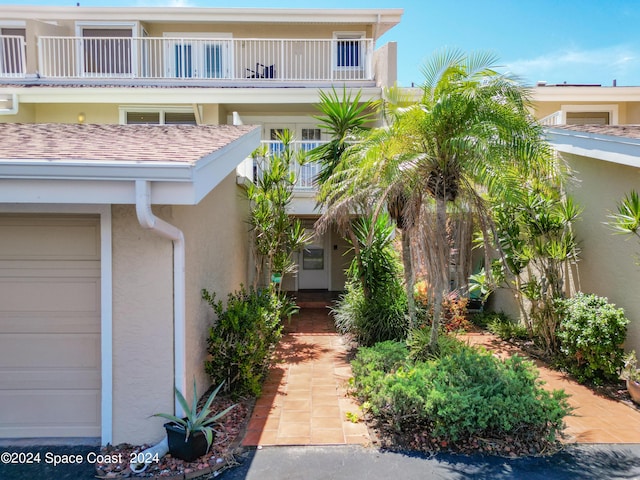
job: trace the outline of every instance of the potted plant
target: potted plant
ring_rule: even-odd
[[[190,462],[205,454],[209,449],[213,441],[214,435],[213,425],[233,408],[235,404],[216,414],[212,414],[211,405],[224,382],[219,385],[210,395],[200,410],[198,410],[198,399],[194,377],[193,394],[193,400],[191,408],[182,394],[176,387],[175,392],[177,399],[185,413],[185,417],[181,418],[167,413],[158,413],[154,415],[171,421],[164,425],[167,435],[169,453],[174,457]]]
[[[626,380],[627,388],[632,399],[635,403],[640,404],[640,371],[637,367],[637,361],[636,352],[633,350],[624,357],[624,366],[621,372],[620,379]]]

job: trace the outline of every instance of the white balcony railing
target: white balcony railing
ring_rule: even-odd
[[[41,76],[47,78],[104,78],[167,79],[296,81],[373,80],[373,41],[369,39],[238,39],[146,37],[140,38],[123,37],[119,38],[95,37],[39,37],[39,71]]]
[[[26,72],[25,42],[23,36],[16,36],[0,35],[0,78],[21,78],[25,76]]]
[[[539,124],[545,126],[550,126],[559,125],[563,123],[564,123],[562,119],[562,111],[557,111],[539,120]]]
[[[297,191],[316,191],[316,185],[315,180],[320,170],[320,163],[311,161],[303,161],[302,164],[293,161],[290,167],[291,171],[295,173],[296,182],[294,188]],[[266,156],[253,159],[253,174],[254,180],[258,178],[263,170],[268,166],[269,159],[274,155],[281,154],[284,148],[282,142],[274,141],[262,141],[261,144],[267,147]],[[293,141],[290,148],[295,152],[307,152],[327,141],[307,140],[305,141]]]

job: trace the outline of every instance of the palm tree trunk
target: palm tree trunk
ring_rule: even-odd
[[[440,250],[439,258],[443,261],[440,265],[440,271],[432,275],[435,282],[434,286],[434,303],[431,335],[430,336],[429,350],[433,352],[437,351],[438,347],[438,337],[441,315],[442,317],[442,305],[445,294],[449,292],[450,247],[448,239],[447,228],[447,219],[446,202],[445,198],[438,196],[436,199],[436,233],[437,243],[436,247]]]
[[[403,261],[405,281],[405,286],[408,304],[409,322],[410,328],[415,328],[416,324],[416,310],[415,299],[413,294],[414,286],[414,276],[411,252],[411,235],[408,228],[401,229],[402,257]]]

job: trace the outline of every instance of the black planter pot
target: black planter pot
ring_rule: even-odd
[[[166,423],[164,426],[166,430],[169,448],[169,452],[173,457],[181,459],[188,462],[191,462],[207,453],[208,448],[206,438],[203,432],[199,431],[191,433],[185,442],[185,430],[180,426],[173,423]]]

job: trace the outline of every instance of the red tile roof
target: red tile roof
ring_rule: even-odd
[[[82,124],[32,124],[0,123],[0,161],[5,160],[97,161],[116,162],[176,162],[194,164],[200,159],[230,144],[258,126],[207,125],[198,126],[178,125],[104,125]]]
[[[640,125],[556,125],[556,126],[549,127],[553,129],[560,129],[595,134],[617,136],[638,139],[640,139]]]

